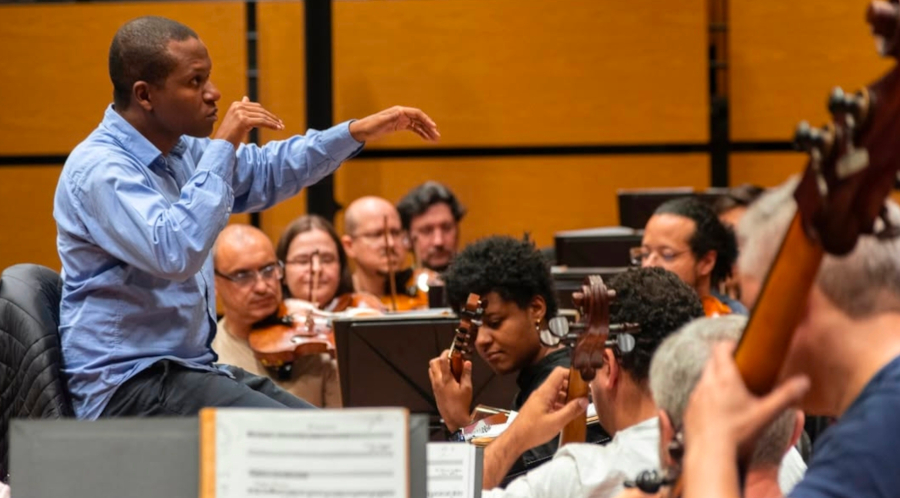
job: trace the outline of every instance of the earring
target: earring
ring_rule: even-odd
[[[540,333],[541,329],[540,324],[540,319],[536,319],[535,321],[535,325],[536,331]]]

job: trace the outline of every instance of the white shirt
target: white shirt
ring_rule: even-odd
[[[623,492],[625,480],[633,480],[641,471],[660,469],[659,452],[659,419],[654,417],[616,433],[612,440],[605,445],[585,444],[569,444],[561,448],[550,461],[513,481],[504,489],[485,490],[481,498],[612,498]],[[802,479],[806,466],[796,448],[792,447],[782,460],[778,478],[780,488],[785,495]]]
[[[562,447],[550,461],[511,482],[505,490],[500,488],[483,491],[482,498],[536,498],[540,497],[555,498],[597,498],[614,497],[622,491],[624,481],[634,479],[641,471],[659,468],[659,419],[654,417],[616,433],[612,440],[604,445],[572,443]]]
[[[6,485],[4,483],[0,482],[0,498],[10,498],[10,488]]]

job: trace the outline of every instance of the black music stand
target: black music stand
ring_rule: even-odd
[[[602,227],[578,230],[572,230],[556,232],[554,238],[555,246],[556,264],[560,266],[575,267],[625,267],[630,265],[630,248],[640,246],[642,239],[642,230],[636,230],[625,227]]]
[[[408,408],[411,412],[439,417],[428,373],[428,362],[450,346],[459,319],[452,316],[438,317],[406,317],[399,314],[391,316],[334,320],[334,329],[343,403],[345,407],[373,407],[400,406]],[[513,376],[497,376],[477,353],[473,353],[473,403],[503,408],[510,408],[518,389]]]

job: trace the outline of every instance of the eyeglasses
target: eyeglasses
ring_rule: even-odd
[[[215,269],[216,275],[235,283],[239,286],[244,287],[255,284],[258,277],[265,281],[279,281],[283,276],[283,263],[279,261],[262,267],[257,270],[241,270],[228,275],[222,273]]]
[[[301,255],[296,258],[288,261],[284,264],[289,265],[298,265],[309,266],[313,258],[313,255]],[[338,262],[338,258],[336,254],[330,253],[320,253],[318,257],[320,265],[330,265]]]
[[[664,262],[671,263],[681,255],[689,251],[688,250],[676,251],[672,249],[668,248],[652,249],[648,247],[635,247],[630,249],[630,257],[632,265],[641,266],[644,260],[648,259],[654,253]]]
[[[362,238],[368,243],[374,245],[384,241],[386,233],[384,229],[381,229],[376,231],[359,233],[351,236],[355,238]],[[386,232],[394,241],[401,240],[402,242],[405,238],[405,232],[400,229],[391,229]]]

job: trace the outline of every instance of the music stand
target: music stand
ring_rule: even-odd
[[[578,230],[572,230],[556,232],[554,237],[557,265],[571,267],[625,267],[631,265],[630,248],[640,246],[642,239],[642,230],[636,230],[625,227],[601,227]]]
[[[344,407],[373,407],[400,406],[408,408],[410,412],[439,416],[428,373],[428,362],[450,347],[458,320],[455,316],[409,316],[398,315],[334,320],[334,329],[343,403]],[[502,408],[510,408],[518,389],[513,376],[497,376],[477,353],[473,353],[473,400],[475,405],[482,404]]]

